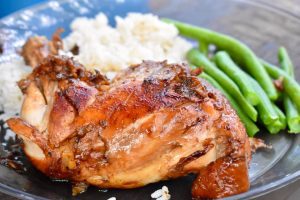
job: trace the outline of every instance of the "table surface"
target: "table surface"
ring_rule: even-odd
[[[255,199],[257,200],[270,200],[268,199],[277,200],[299,200],[300,198],[300,180],[297,181],[291,184],[280,189],[258,198]],[[300,17],[300,0],[271,0],[273,1],[267,0],[251,0],[258,2],[269,5],[273,7],[279,8],[281,10],[292,13],[294,15]],[[0,193],[0,199],[3,200],[16,200],[16,198]]]

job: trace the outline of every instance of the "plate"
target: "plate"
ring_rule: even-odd
[[[37,34],[49,36],[59,27],[63,27],[65,31],[64,36],[70,32],[69,24],[76,17],[82,16],[93,17],[99,12],[103,12],[108,16],[110,23],[114,26],[114,15],[124,16],[129,12],[153,13],[162,17],[168,17],[208,28],[234,36],[247,44],[261,57],[269,61],[277,62],[276,56],[279,45],[285,45],[295,63],[300,63],[300,37],[300,19],[275,9],[251,1],[225,0],[159,0],[88,0],[76,1],[67,0],[63,1],[52,1],[19,11],[5,18],[0,21],[0,38],[3,44],[4,52],[0,57],[0,63],[7,62],[17,57],[17,49],[21,47],[27,37]],[[54,182],[33,168],[24,157],[27,173],[19,173],[0,165],[0,191],[13,196],[24,199],[107,199],[115,196],[118,200],[127,199],[151,199],[150,195],[164,185],[168,186],[172,199],[191,199],[190,191],[193,175],[174,180],[156,183],[138,189],[126,190],[104,190],[94,187],[90,187],[87,192],[75,197],[71,197],[71,187],[70,183]],[[297,180],[300,176],[300,136],[287,134],[283,132],[277,135],[270,135],[263,131],[258,135],[274,147],[272,151],[260,151],[254,154],[250,167],[251,189],[247,192],[226,199],[251,199],[277,189]],[[7,141],[4,136],[5,129],[2,127],[0,151],[3,156],[5,149],[9,148],[13,141]],[[296,73],[299,82],[300,74],[300,69],[296,68]]]

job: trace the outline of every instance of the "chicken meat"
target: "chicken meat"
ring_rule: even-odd
[[[52,40],[48,40],[45,36],[34,36],[29,38],[23,46],[21,51],[21,55],[22,55],[26,64],[34,68],[38,66],[48,55],[58,55],[60,50],[64,49],[63,48],[63,42],[60,36],[60,34],[64,31],[61,27],[55,31],[55,32],[52,37]]]
[[[94,185],[103,188],[137,188],[158,181],[177,178],[191,173],[198,174],[192,186],[192,194],[195,199],[212,198],[219,198],[247,191],[249,187],[248,170],[251,154],[248,138],[241,122],[227,100],[215,89],[203,80],[191,75],[186,64],[169,64],[165,61],[161,62],[145,61],[122,72],[111,82],[98,72],[87,71],[82,65],[69,58],[61,56],[49,56],[25,79],[20,81],[19,86],[25,95],[20,117],[8,119],[8,125],[17,135],[23,139],[23,147],[24,151],[35,167],[51,178],[62,179]]]

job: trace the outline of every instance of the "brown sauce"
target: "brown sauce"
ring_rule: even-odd
[[[0,155],[0,164],[14,170],[19,173],[25,173],[27,170],[22,160],[23,156],[24,156],[22,150],[21,146],[21,142],[16,138],[9,137],[6,141],[5,137],[10,128],[6,128],[3,121],[0,121],[0,140],[2,143],[0,147],[1,148]]]

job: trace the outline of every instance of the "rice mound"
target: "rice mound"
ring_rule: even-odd
[[[5,120],[12,116],[13,115],[15,115],[20,112],[23,96],[20,90],[17,85],[17,81],[18,81],[26,76],[31,70],[31,68],[25,65],[24,61],[22,58],[18,58],[10,62],[0,64],[1,73],[0,74],[0,110],[5,112],[4,113],[0,115],[0,119]]]
[[[128,67],[130,65],[139,63],[143,60],[152,60],[157,61],[168,60],[168,62],[179,62],[184,60],[185,54],[191,47],[191,44],[178,36],[178,31],[175,26],[160,21],[158,17],[151,14],[129,13],[126,18],[117,17],[115,18],[116,24],[115,28],[109,26],[107,17],[102,12],[93,19],[84,18],[84,17],[75,19],[71,25],[72,33],[64,39],[65,51],[70,51],[76,44],[79,48],[79,54],[75,58],[89,69],[97,69],[102,72],[108,72],[112,71],[116,72]]]
[[[168,60],[169,63],[176,62],[180,62],[184,61],[185,54],[191,48],[191,44],[178,36],[178,30],[172,25],[160,21],[158,17],[151,14],[129,13],[126,18],[116,17],[116,28],[109,26],[107,17],[103,13],[99,13],[95,18],[90,19],[83,17],[77,18],[72,22],[71,27],[72,31],[64,40],[64,50],[61,54],[71,55],[89,69],[96,69],[110,77],[114,73],[126,68],[131,65],[139,63],[143,60],[152,60],[157,61]],[[5,114],[0,115],[0,119],[4,120],[19,112],[22,102],[22,94],[16,82],[25,77],[32,69],[25,65],[23,58],[18,58],[8,63],[4,63],[0,65],[1,72],[0,75],[0,108]],[[79,55],[73,55],[69,52],[76,44],[79,48]]]

